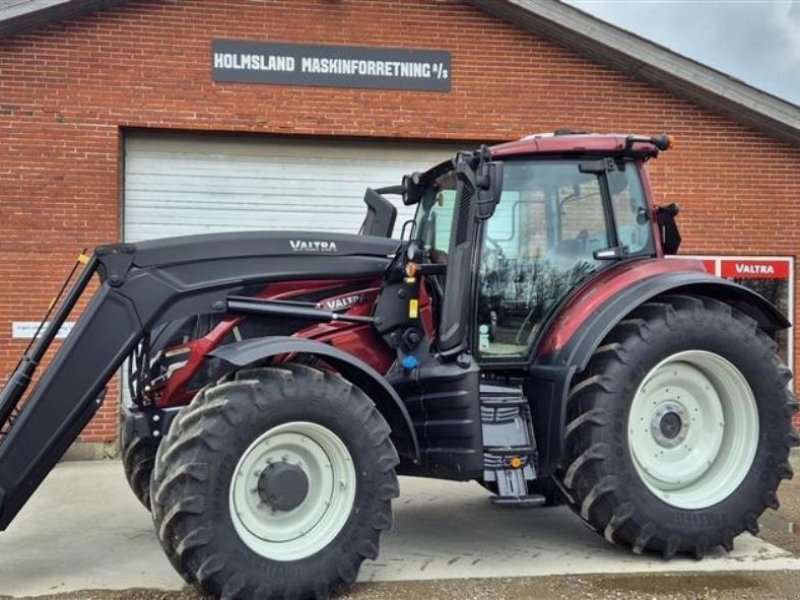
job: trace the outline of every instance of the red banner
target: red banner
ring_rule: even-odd
[[[790,275],[790,262],[786,260],[731,260],[723,259],[721,262],[721,276],[725,278],[748,279],[789,279]]]

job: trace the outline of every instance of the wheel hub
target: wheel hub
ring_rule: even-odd
[[[673,448],[681,444],[686,437],[689,422],[686,418],[686,411],[682,405],[674,401],[666,401],[657,406],[651,417],[650,424],[650,431],[653,438],[658,445],[667,448]]]
[[[300,466],[282,462],[270,464],[259,476],[257,488],[260,499],[269,507],[278,511],[290,511],[300,506],[307,496],[309,489],[309,478]]]
[[[356,474],[352,459],[346,445],[334,432],[316,423],[296,421],[275,426],[262,434],[243,453],[232,474],[229,502],[232,521],[241,540],[260,556],[281,561],[299,560],[314,554],[331,542],[346,523],[353,507],[356,490]]]

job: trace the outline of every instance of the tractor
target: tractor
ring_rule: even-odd
[[[224,598],[328,597],[354,581],[364,560],[378,557],[380,535],[392,526],[392,501],[399,493],[398,474],[477,482],[490,490],[497,505],[528,507],[565,502],[597,534],[636,553],[686,554],[699,558],[718,545],[730,552],[740,532],[757,533],[761,512],[778,506],[777,486],[792,475],[788,453],[800,441],[791,424],[798,405],[789,387],[793,375],[777,356],[778,342],[791,324],[773,305],[746,287],[707,274],[700,261],[668,256],[678,251],[677,205],[659,206],[654,200],[644,166],[672,145],[670,137],[560,131],[467,152],[403,179],[399,185],[365,192],[367,215],[358,235],[297,231],[212,234],[102,246],[80,258],[54,309],[0,393],[0,528],[4,530],[103,403],[109,383],[124,364],[130,400],[121,407],[121,445],[126,475],[137,497],[150,509],[160,543],[177,572],[205,593]],[[35,371],[96,274],[100,284],[43,373]],[[386,196],[394,196],[417,211],[393,240],[397,208]]]

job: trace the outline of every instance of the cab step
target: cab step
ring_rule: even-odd
[[[483,434],[484,482],[496,488],[496,496],[491,499],[493,503],[500,506],[531,507],[543,505],[546,501],[544,496],[528,493],[528,483],[537,478],[537,450],[529,403],[520,388],[483,384],[480,388],[481,421]]]

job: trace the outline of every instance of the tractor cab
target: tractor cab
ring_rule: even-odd
[[[468,325],[469,335],[455,347],[468,349],[484,363],[526,364],[549,320],[573,292],[594,275],[625,260],[657,257],[661,252],[657,212],[648,201],[642,163],[668,146],[668,138],[622,138],[618,136],[561,135],[545,137],[537,136],[444,163],[423,174],[406,178],[406,201],[418,203],[411,239],[421,265],[439,266],[439,271],[428,283],[442,310],[450,296],[452,305],[472,296],[476,309]],[[472,182],[483,197],[483,213],[470,214],[470,201],[463,196],[473,193]],[[453,325],[446,314],[440,314],[440,335]],[[454,269],[473,274],[475,278],[450,276]]]

